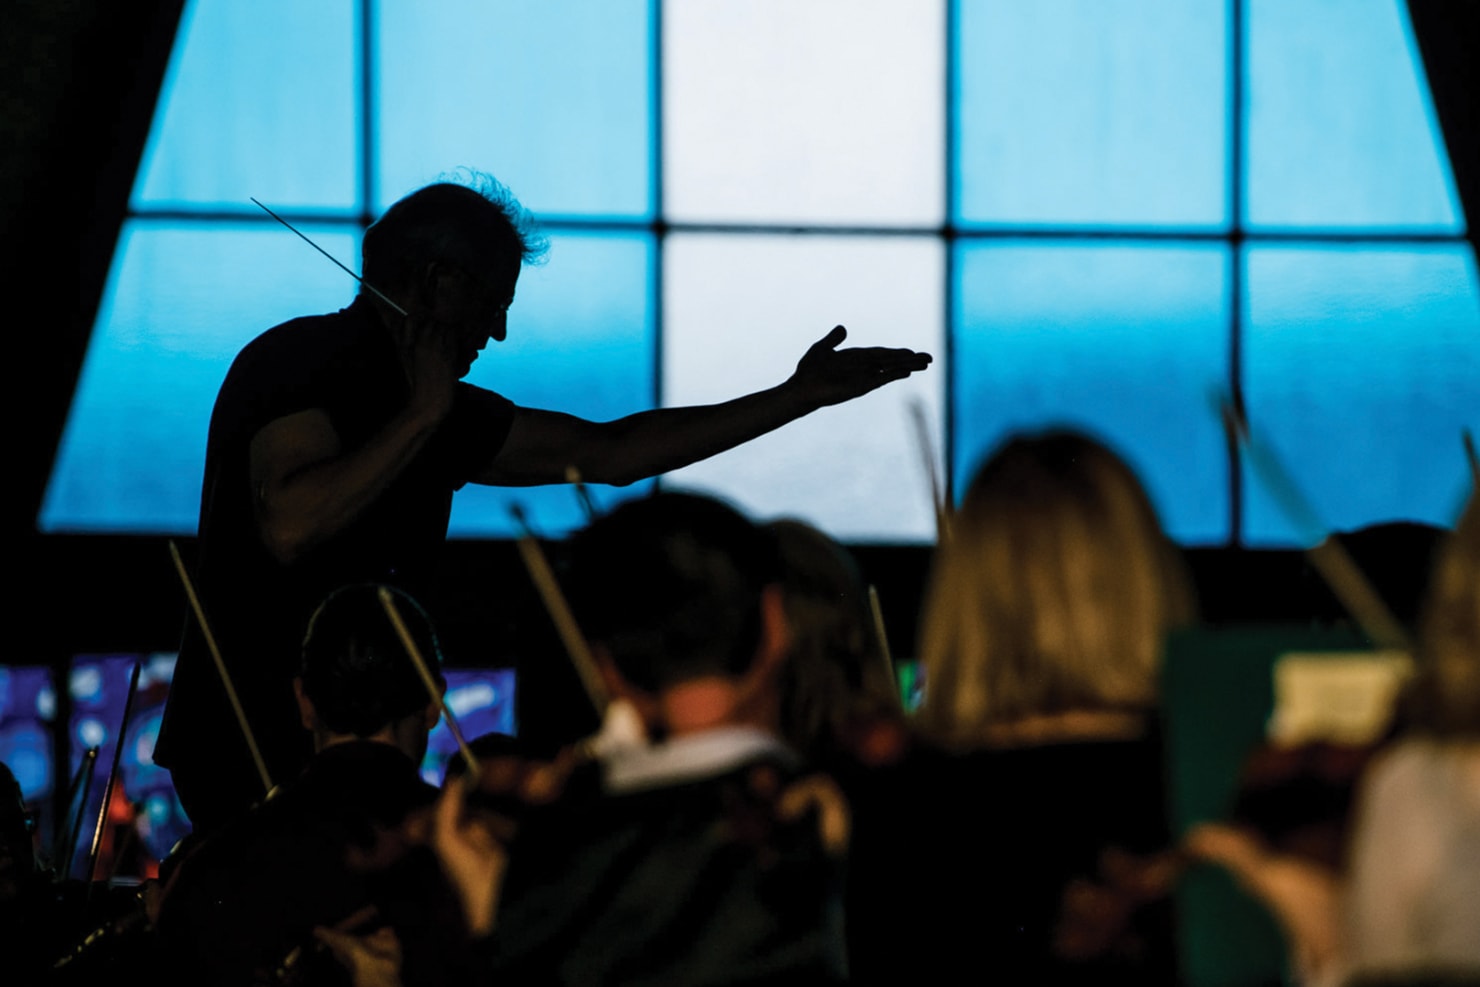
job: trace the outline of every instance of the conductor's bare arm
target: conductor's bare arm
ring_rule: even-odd
[[[825,406],[842,403],[928,367],[931,355],[884,347],[837,349],[847,332],[839,325],[807,350],[793,375],[781,385],[718,404],[650,410],[601,424],[558,412],[519,408],[507,440],[493,461],[475,477],[477,482],[496,485],[523,485],[562,482],[573,465],[586,481],[621,485],[676,469],[734,447]]]
[[[931,356],[900,348],[837,348],[847,333],[839,326],[807,350],[790,379],[773,388],[714,405],[651,410],[602,424],[552,411],[518,408],[504,445],[474,480],[484,484],[523,485],[563,482],[572,465],[590,482],[625,484],[687,465],[745,442],[822,407],[847,401],[929,366]],[[406,407],[367,443],[347,453],[326,412],[314,408],[279,418],[258,431],[250,446],[250,474],[258,531],[265,546],[280,563],[291,564],[316,545],[347,527],[409,466],[449,410],[458,372],[453,353],[429,326],[410,345],[411,396]]]

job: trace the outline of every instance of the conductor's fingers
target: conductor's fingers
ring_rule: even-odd
[[[810,347],[810,351],[835,349],[847,338],[847,329],[841,325],[837,325],[824,336]]]
[[[915,351],[905,348],[863,347],[850,350],[861,358],[872,360],[882,365],[896,364],[909,366],[915,369],[922,369],[933,361],[933,356],[926,352]]]

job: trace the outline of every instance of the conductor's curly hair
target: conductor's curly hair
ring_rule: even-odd
[[[516,259],[521,263],[537,263],[546,255],[549,245],[534,219],[507,187],[488,174],[463,167],[399,199],[366,232],[361,246],[364,280],[377,285],[402,286],[426,264],[439,261],[456,264],[477,275],[494,258]]]

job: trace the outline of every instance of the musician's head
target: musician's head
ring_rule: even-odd
[[[466,370],[488,339],[505,339],[508,307],[512,304],[521,264],[540,258],[548,247],[531,217],[508,190],[489,175],[465,170],[453,181],[441,181],[416,190],[395,203],[364,235],[362,250],[364,280],[413,315],[426,315],[456,334]],[[386,313],[384,308],[368,290],[363,291]]]
[[[425,752],[427,735],[437,721],[440,709],[427,690],[381,599],[381,585],[359,584],[339,589],[322,602],[311,618],[302,648],[300,671],[295,683],[303,725],[313,732],[318,749],[348,740],[369,739],[394,744],[419,763]],[[391,600],[440,689],[444,688],[439,645],[427,614],[410,596],[399,590],[389,589]]]
[[[1480,739],[1480,494],[1474,494],[1454,531],[1445,539],[1429,582],[1429,596],[1420,622],[1417,650],[1417,673],[1409,689],[1405,711],[1407,723],[1412,729],[1441,737]]]
[[[952,521],[951,537],[937,553],[926,599],[919,650],[926,677],[922,722],[940,738],[968,745],[986,730],[1032,716],[1088,710],[1128,710],[1152,705],[1166,632],[1192,619],[1192,589],[1179,552],[1163,535],[1147,494],[1128,465],[1105,446],[1081,434],[1061,431],[1010,439],[978,471]]]
[[[678,493],[665,493],[627,502],[576,535],[571,544],[571,593],[578,624],[591,642],[612,690],[634,701],[650,725],[679,733],[718,724],[711,718],[775,724],[775,673],[789,649],[789,634],[779,582],[779,566],[775,538],[730,507],[710,498]],[[689,702],[678,712],[663,702],[679,696],[711,704],[706,713]]]
[[[776,539],[780,555],[786,610],[793,636],[793,649],[781,676],[782,730],[791,747],[805,754],[825,758],[850,733],[867,724],[902,717],[903,710],[874,621],[864,580],[853,557],[840,545],[813,525],[785,518],[766,526]]]

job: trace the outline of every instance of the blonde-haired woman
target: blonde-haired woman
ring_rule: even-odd
[[[780,674],[782,737],[808,761],[835,771],[861,766],[892,754],[903,741],[904,713],[891,668],[874,624],[864,580],[853,557],[838,543],[815,527],[794,519],[780,519],[768,525],[781,556],[783,593],[792,639],[791,652]]]
[[[1061,925],[1066,897],[1107,879],[1119,852],[1147,856],[1167,846],[1160,747],[1153,714],[1164,635],[1193,616],[1192,592],[1179,555],[1162,533],[1149,499],[1129,467],[1106,447],[1082,434],[1062,432],[1012,438],[976,474],[952,522],[951,539],[940,547],[927,593],[917,656],[924,665],[925,697],[918,719],[921,734],[941,752],[918,759],[907,800],[916,825],[914,875],[898,881],[901,899],[895,903],[929,977],[957,977],[1004,983],[1169,983],[1175,979],[1169,905],[1103,943],[1078,942]]]
[[[928,683],[919,723],[928,734],[953,747],[1013,742],[1042,736],[1117,733],[1140,729],[1142,716],[1154,703],[1161,653],[1168,630],[1190,621],[1193,597],[1180,555],[1164,536],[1147,495],[1129,467],[1105,446],[1077,432],[1057,432],[1011,439],[978,471],[952,523],[953,538],[940,549],[928,592],[919,653]]]

